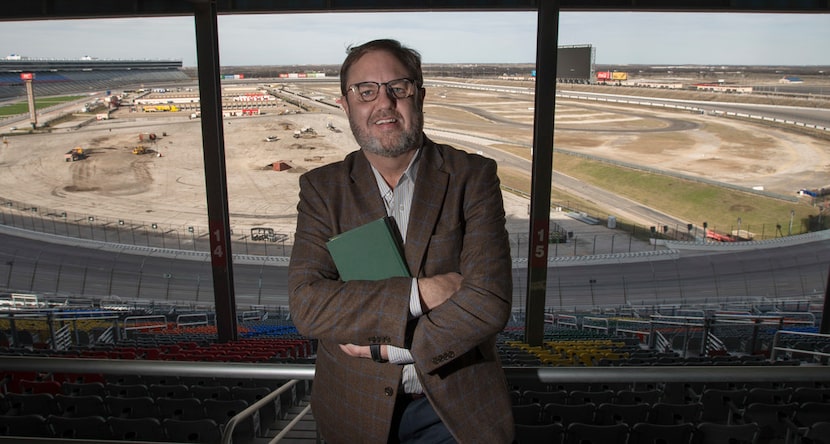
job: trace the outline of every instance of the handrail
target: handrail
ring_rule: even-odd
[[[298,413],[298,415],[289,422],[268,444],[274,444],[278,442],[287,435],[288,432],[301,420],[311,411],[311,404],[308,404],[305,408]]]
[[[773,361],[777,358],[777,352],[780,351],[802,353],[817,356],[830,357],[830,353],[827,353],[810,350],[795,349],[784,347],[778,347],[780,336],[782,334],[798,336],[817,337],[830,340],[830,334],[825,334],[805,332],[799,332],[783,330],[777,330],[773,338],[773,343],[771,349],[770,360]]]
[[[504,367],[508,380],[525,381],[531,379],[543,382],[690,382],[778,382],[783,381],[804,382],[828,381],[828,366],[809,365],[805,366],[777,365],[757,366],[684,366],[671,367],[657,366],[565,367]],[[14,356],[4,356],[2,367],[8,371],[31,371],[81,373],[139,374],[157,376],[175,376],[182,375],[261,379],[285,379],[313,380],[315,371],[314,364],[290,364],[172,361],[99,359]]]
[[[127,331],[134,330],[146,330],[154,328],[168,328],[166,316],[162,315],[144,315],[142,316],[132,316],[126,317],[123,321],[123,328],[125,336]],[[151,320],[151,319],[156,321],[161,320],[160,324],[143,325],[133,326],[132,327],[128,326],[130,320],[136,322],[139,320]]]
[[[582,329],[592,329],[608,333],[609,329],[609,318],[591,317],[587,316],[583,318]],[[588,321],[592,322],[596,321],[600,323],[605,325],[604,326],[600,325],[587,324]]]
[[[176,321],[176,326],[180,328],[183,327],[198,325],[209,325],[208,317],[207,313],[192,313],[190,314],[181,314],[177,316]],[[189,318],[198,319],[193,321],[185,321]]]
[[[294,386],[300,380],[293,379],[282,385],[276,390],[246,408],[229,419],[222,434],[221,443],[226,444],[232,444],[232,436],[237,424],[251,416],[258,411],[269,402],[273,402],[274,399]]]

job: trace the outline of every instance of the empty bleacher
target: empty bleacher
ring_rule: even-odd
[[[531,346],[524,342],[520,321],[510,323],[498,338],[498,349],[508,375],[517,426],[517,442],[538,442],[540,435],[557,442],[654,442],[655,438],[673,442],[713,442],[711,436],[751,437],[755,443],[807,442],[822,426],[818,419],[830,403],[830,377],[793,381],[759,381],[754,377],[708,381],[701,372],[719,368],[774,369],[784,367],[827,368],[822,354],[830,338],[815,333],[815,327],[796,323],[750,319],[748,331],[743,319],[681,315],[682,320],[618,314],[575,313],[549,317],[542,346]],[[231,417],[280,389],[280,395],[260,407],[256,414],[235,425],[234,442],[260,443],[279,432],[307,406],[312,383],[306,380],[283,389],[284,379],[171,374],[149,374],[145,372],[11,371],[1,368],[3,385],[0,401],[0,434],[25,434],[78,439],[171,439],[189,435],[206,443],[220,438]],[[238,341],[218,343],[212,314],[169,307],[135,307],[119,314],[104,310],[32,311],[0,319],[0,328],[8,342],[0,350],[0,356],[18,357],[71,358],[77,361],[150,363],[307,364],[314,363],[314,343],[299,335],[286,316],[248,313],[238,322]],[[593,378],[589,376],[574,378],[543,377],[544,369],[619,370],[623,375],[628,367],[639,377]],[[317,439],[312,415],[294,426],[305,440]],[[716,338],[723,348],[688,347],[689,337]],[[685,380],[677,380],[674,374],[683,369],[695,371]],[[638,374],[653,368],[658,376],[648,379]],[[524,377],[523,368],[535,372],[533,381]],[[161,434],[152,435],[146,428],[152,426]]]

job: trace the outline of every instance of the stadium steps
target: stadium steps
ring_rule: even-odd
[[[279,444],[309,444],[317,442],[317,427],[312,413],[308,413],[281,440]],[[269,430],[265,438],[257,438],[256,444],[264,444],[272,440],[275,436],[295,418],[299,415],[304,408],[309,405],[310,395],[307,395],[296,405],[289,409],[285,419],[280,420],[274,430]]]

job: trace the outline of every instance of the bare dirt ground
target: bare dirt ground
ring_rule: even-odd
[[[66,211],[81,219],[125,220],[134,225],[162,224],[173,227],[206,226],[207,222],[200,121],[181,113],[141,113],[122,109],[115,112],[112,119],[75,128],[76,122],[62,125],[50,133],[12,136],[0,149],[0,197],[44,209],[54,214]],[[772,192],[790,194],[801,187],[827,185],[830,169],[830,149],[827,142],[794,132],[713,116],[658,112],[644,109],[603,106],[563,100],[557,106],[557,147],[633,163],[647,163],[661,169],[682,172],[749,187],[761,186]],[[294,233],[299,175],[310,169],[342,158],[348,152],[357,149],[342,111],[324,109],[320,112],[285,115],[272,114],[225,118],[224,129],[231,226],[246,232],[250,227],[267,226],[286,234]],[[529,152],[532,139],[533,96],[438,87],[427,89],[426,132],[437,129],[476,137],[476,144]],[[527,232],[528,201],[505,194],[512,231]],[[88,157],[78,162],[65,162],[64,153],[76,145],[83,148]],[[333,98],[338,88],[333,84],[316,87],[319,93]],[[140,142],[138,135],[148,133],[158,135],[153,143]],[[133,154],[132,149],[141,143],[148,149],[146,154]],[[295,139],[294,133],[305,128],[314,129]],[[291,166],[278,172],[274,163]],[[275,141],[265,141],[267,136],[277,136]]]

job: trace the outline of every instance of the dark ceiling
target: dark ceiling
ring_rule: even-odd
[[[314,0],[216,0],[217,14],[291,13],[330,12],[454,10],[536,10],[543,0]],[[194,3],[207,3],[212,0],[18,0],[4,2],[0,12],[0,21],[94,18],[191,15],[194,10]],[[645,11],[753,12],[830,13],[830,0],[564,0],[553,3],[564,11]]]

